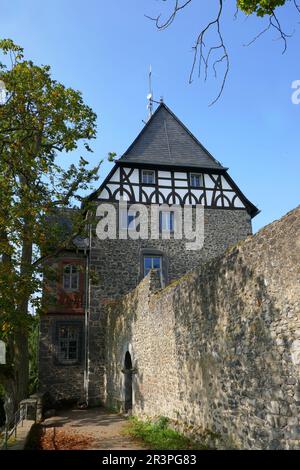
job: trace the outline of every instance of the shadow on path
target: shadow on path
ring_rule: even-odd
[[[45,428],[63,428],[65,432],[69,429],[73,433],[77,433],[84,437],[85,436],[91,438],[92,442],[91,446],[86,448],[89,450],[133,450],[145,449],[142,443],[124,434],[124,429],[127,423],[126,419],[120,415],[109,412],[102,408],[93,408],[85,410],[71,409],[57,411],[56,415],[50,418],[45,419],[41,426]]]

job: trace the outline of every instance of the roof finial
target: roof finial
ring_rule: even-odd
[[[148,120],[150,119],[153,113],[153,100],[152,81],[152,68],[150,64],[149,69],[149,92],[147,96],[148,104],[147,103],[148,115]]]

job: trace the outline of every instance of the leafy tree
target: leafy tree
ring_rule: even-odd
[[[256,16],[272,15],[276,7],[283,6],[288,0],[237,0],[237,4],[238,8],[248,14],[256,13],[258,15]],[[296,2],[293,3],[296,5]]]
[[[192,65],[188,82],[192,82],[197,67],[199,77],[203,68],[204,70],[204,79],[207,80],[209,67],[212,67],[216,79],[217,77],[217,69],[222,63],[224,66],[220,88],[218,94],[213,100],[210,105],[214,104],[220,97],[224,89],[230,66],[229,53],[223,37],[221,21],[224,7],[224,0],[216,0],[217,7],[217,11],[212,20],[206,24],[197,36],[193,46],[194,51]],[[296,13],[300,15],[300,2],[298,5],[297,0],[236,0],[236,5],[235,20],[239,11],[247,15],[255,15],[260,18],[267,17],[267,25],[246,45],[250,45],[268,31],[272,29],[278,34],[283,43],[283,54],[286,50],[287,46],[287,38],[291,36],[283,31],[276,9],[290,3]],[[154,21],[158,30],[163,30],[169,27],[173,22],[179,13],[192,4],[193,0],[172,0],[173,5],[170,13],[164,20],[161,14],[155,17],[145,16],[151,20]],[[210,33],[214,33],[215,41],[211,43],[211,38]],[[212,8],[215,6],[212,2]],[[166,2],[169,0],[161,0]]]
[[[69,153],[78,148],[80,142],[84,152],[92,152],[89,143],[96,135],[96,114],[84,102],[80,92],[66,87],[52,78],[50,66],[39,66],[24,58],[23,49],[9,39],[0,40],[0,83],[5,83],[5,98],[0,106],[0,289],[0,337],[6,341],[8,348],[8,362],[6,366],[0,366],[0,381],[5,391],[7,414],[11,414],[21,399],[27,396],[29,375],[28,335],[32,325],[32,317],[28,313],[29,304],[40,306],[40,298],[35,294],[42,289],[42,274],[41,255],[47,256],[50,247],[58,243],[58,231],[48,223],[60,207],[72,207],[82,201],[82,190],[89,189],[90,183],[97,178],[98,168],[88,169],[88,161],[81,156],[77,165],[68,163]],[[83,224],[82,211],[78,210],[73,213],[73,226],[74,234],[80,230]]]

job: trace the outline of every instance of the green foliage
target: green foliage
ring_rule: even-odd
[[[0,78],[5,84],[7,95],[7,102],[0,107],[0,251],[6,261],[0,264],[0,284],[1,336],[5,338],[17,324],[24,328],[28,328],[28,319],[21,318],[18,314],[18,307],[25,299],[29,299],[41,287],[40,278],[40,266],[35,264],[36,259],[49,248],[50,240],[52,247],[62,241],[54,226],[50,227],[48,221],[60,207],[72,206],[77,201],[82,202],[81,191],[89,189],[90,184],[97,176],[98,167],[89,170],[87,158],[80,157],[78,164],[66,165],[67,154],[77,148],[79,140],[84,142],[86,151],[92,151],[87,142],[96,137],[96,116],[90,107],[84,104],[81,93],[52,80],[50,66],[38,66],[24,59],[22,48],[16,45],[9,39],[0,40],[0,53],[9,54],[13,64],[9,66],[0,58]],[[73,225],[75,233],[79,231],[79,226],[83,224],[82,214],[79,210]],[[57,165],[56,158],[59,152],[65,152],[63,158],[63,166]],[[23,253],[26,246],[27,256]]]
[[[266,15],[271,15],[277,7],[282,6],[288,1],[286,0],[237,0],[237,5],[240,10],[249,15],[254,13],[258,16],[262,17]]]
[[[160,429],[166,429],[168,426],[169,422],[169,418],[164,416],[160,416],[156,422],[156,426]]]
[[[109,162],[113,162],[117,154],[114,152],[109,152],[108,154],[108,158],[107,156]]]
[[[189,439],[168,426],[169,419],[165,417],[160,417],[155,423],[149,420],[145,421],[138,420],[136,417],[131,417],[125,432],[133,437],[142,439],[151,449],[160,450],[178,450],[199,449],[203,449],[206,447],[193,442]]]
[[[99,166],[89,169],[86,154],[92,151],[90,143],[96,136],[96,115],[90,107],[86,105],[80,92],[67,87],[53,79],[49,65],[40,66],[24,58],[23,49],[10,39],[2,39],[0,43],[0,79],[6,86],[6,100],[0,107],[0,251],[2,258],[0,265],[0,337],[8,343],[9,365],[13,374],[18,377],[17,369],[21,370],[27,367],[21,348],[27,348],[25,339],[31,333],[32,319],[28,312],[29,301],[38,308],[40,304],[40,297],[35,294],[42,291],[42,265],[38,261],[41,256],[48,254],[51,248],[67,246],[73,236],[81,231],[84,224],[83,214],[88,208],[80,209],[84,200],[81,192],[90,189],[90,185],[97,177]],[[62,241],[62,234],[50,222],[62,208],[73,208],[75,204],[80,206],[77,211],[73,211],[72,232],[66,240]],[[78,162],[68,162],[70,153],[77,148],[83,149],[83,153]]]

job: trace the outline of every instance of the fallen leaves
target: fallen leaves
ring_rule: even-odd
[[[92,445],[93,441],[92,437],[88,435],[83,435],[73,431],[69,429],[64,429],[56,427],[51,427],[47,428],[43,428],[40,434],[38,446],[39,450],[81,450],[90,449]]]

